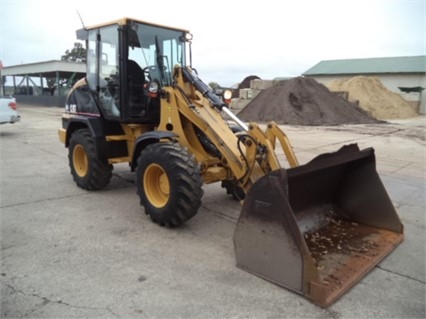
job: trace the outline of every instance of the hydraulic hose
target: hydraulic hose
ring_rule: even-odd
[[[201,80],[195,72],[190,70],[187,68],[182,68],[182,72],[185,79],[195,86],[198,91],[202,93],[202,95],[208,99],[214,108],[218,109],[219,111],[223,111],[237,123],[244,131],[248,132],[248,126],[243,122],[234,114],[227,108],[225,103],[214,93],[210,87]]]
[[[196,89],[205,97],[211,102],[212,106],[216,108],[220,111],[221,111],[224,106],[226,106],[227,105],[223,102],[221,100],[212,90],[209,86],[202,81],[194,71],[191,71],[187,68],[182,68],[182,72],[185,79],[195,86]]]

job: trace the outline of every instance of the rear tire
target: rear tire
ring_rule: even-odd
[[[174,227],[180,225],[189,219],[196,215],[201,204],[201,199],[203,194],[202,185],[202,180],[199,166],[194,157],[186,149],[175,143],[164,142],[148,145],[141,153],[138,159],[138,163],[136,175],[137,192],[140,198],[140,203],[145,209],[145,213],[149,215],[154,222],[164,226]]]
[[[68,156],[69,160],[69,164],[73,178],[77,185],[82,188],[88,190],[98,190],[103,188],[111,181],[113,166],[98,158],[94,142],[90,132],[88,129],[79,129],[72,134],[69,143],[69,152]]]

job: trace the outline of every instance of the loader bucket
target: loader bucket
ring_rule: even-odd
[[[303,295],[320,306],[327,307],[354,285],[399,244],[403,239],[403,226],[376,170],[374,152],[372,148],[360,150],[355,143],[343,147],[335,153],[322,154],[307,164],[293,168],[276,170],[256,181],[247,193],[234,235],[234,243],[237,266],[242,269]]]

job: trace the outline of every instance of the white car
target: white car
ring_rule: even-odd
[[[20,115],[18,114],[17,107],[16,99],[12,97],[6,97],[0,96],[0,124],[13,123],[20,121]]]

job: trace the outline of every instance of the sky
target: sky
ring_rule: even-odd
[[[215,82],[223,86],[235,85],[248,76],[255,75],[263,79],[298,76],[323,60],[381,57],[426,55],[426,0],[271,0],[249,1],[215,0],[211,1],[181,0],[137,0],[103,1],[91,0],[0,0],[0,60],[6,66],[60,59],[67,49],[72,49],[76,40],[75,30],[82,28],[81,15],[84,25],[89,26],[123,17],[127,17],[190,30],[193,35],[192,52],[193,67],[197,70],[200,77],[206,83]]]

